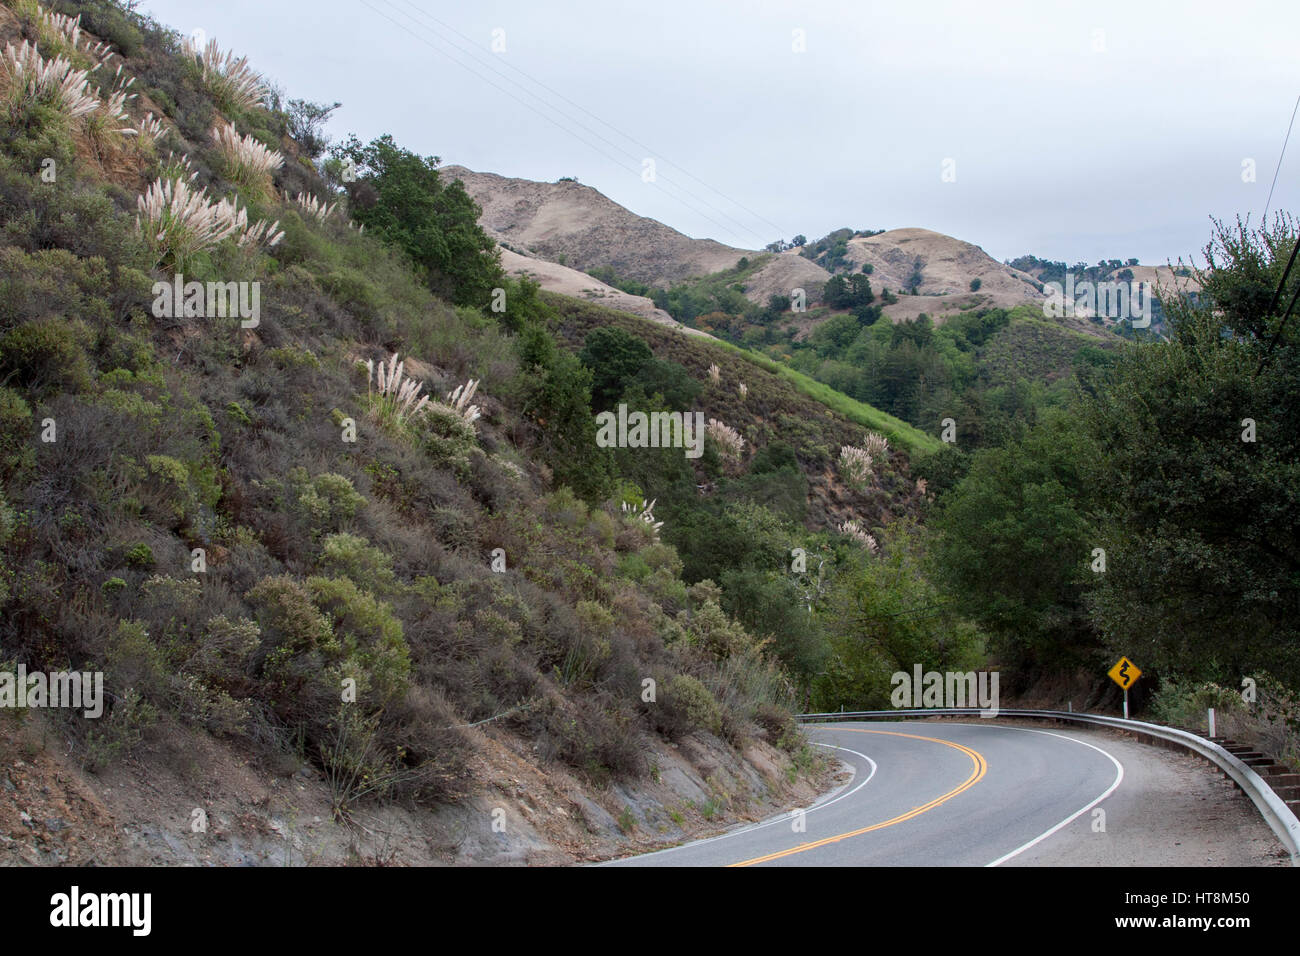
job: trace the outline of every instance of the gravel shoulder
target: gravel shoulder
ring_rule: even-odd
[[[1052,731],[1090,742],[1113,755],[1124,766],[1124,779],[1119,788],[1098,807],[1105,811],[1104,820],[1089,812],[1034,847],[1003,864],[1007,866],[1157,866],[1164,867],[1289,866],[1287,854],[1251,801],[1226,777],[1207,762],[1189,754],[1145,745],[1115,731],[1067,729]]]

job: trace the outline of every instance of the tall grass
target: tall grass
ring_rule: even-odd
[[[739,461],[743,454],[745,440],[737,430],[715,418],[709,418],[706,428],[706,432],[718,446],[720,454],[733,461]]]
[[[271,150],[251,136],[241,136],[233,123],[214,125],[212,135],[221,158],[225,174],[233,183],[264,196],[270,191],[270,174],[284,166],[284,157],[279,151]]]
[[[181,272],[194,256],[214,248],[222,241],[233,239],[244,248],[264,243],[269,247],[277,245],[284,235],[277,230],[278,222],[268,225],[265,220],[249,225],[247,210],[237,207],[237,201],[223,200],[215,202],[208,197],[206,190],[193,188],[185,178],[155,181],[137,201],[137,226],[146,243],[157,254],[156,264],[169,264]]]
[[[222,53],[215,40],[210,39],[200,51],[190,40],[184,42],[184,51],[195,63],[202,84],[223,112],[230,113],[244,112],[261,106],[268,93],[268,89],[260,76],[248,66],[246,57],[237,58],[229,51]]]
[[[856,485],[865,485],[870,479],[873,472],[873,458],[865,449],[854,446],[846,445],[841,447],[839,462],[842,473],[847,481]]]
[[[315,219],[318,224],[323,224],[338,207],[338,202],[328,203],[323,202],[314,195],[306,193],[299,192],[296,197],[291,197],[286,191],[284,195],[285,201],[295,203],[309,217]]]
[[[8,44],[0,61],[0,100],[12,118],[16,118],[31,107],[42,105],[54,108],[70,120],[77,120],[88,116],[100,108],[100,98],[89,88],[89,71],[76,69],[70,60],[61,56],[46,60],[39,52],[36,46],[25,40],[19,45]]]
[[[381,410],[399,424],[415,419],[428,410],[430,395],[421,395],[424,386],[414,378],[404,375],[405,362],[398,359],[398,352],[393,354],[387,366],[381,359],[377,366],[372,360],[367,360],[369,394],[378,402]]]

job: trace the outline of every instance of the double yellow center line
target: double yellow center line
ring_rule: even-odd
[[[898,732],[852,728],[836,728],[843,731],[903,737],[940,744],[961,751],[971,759],[973,766],[971,774],[962,784],[927,803],[886,821],[812,842],[804,843],[792,848],[728,865],[735,868],[758,864],[804,852],[904,822],[939,806],[974,786],[987,773],[987,762],[983,755],[972,749],[948,740]]]

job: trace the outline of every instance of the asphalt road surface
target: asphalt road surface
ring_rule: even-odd
[[[967,723],[926,721],[839,723],[809,727],[810,740],[828,749],[854,770],[853,780],[809,807],[704,840],[605,864],[648,866],[863,866],[916,865],[989,866],[1031,860],[1040,863],[1052,840],[1066,848],[1093,829],[1094,810],[1124,786],[1125,768],[1113,753],[1122,750],[1132,759],[1132,745],[1125,746],[1107,737],[1071,730],[1039,729],[982,722],[977,718]],[[1146,806],[1145,812],[1159,813],[1159,806]]]

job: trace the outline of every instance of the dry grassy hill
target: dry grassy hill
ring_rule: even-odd
[[[627,294],[591,276],[584,270],[609,268],[617,275],[661,288],[733,268],[740,259],[763,254],[708,240],[691,238],[655,220],[634,213],[590,187],[571,181],[545,183],[478,172],[454,165],[442,169],[448,177],[459,179],[482,208],[480,223],[502,246],[502,263],[509,272],[532,276],[548,291],[584,299],[681,329],[685,329],[646,297]],[[870,266],[873,288],[898,293],[898,301],[883,308],[894,322],[911,321],[924,313],[939,324],[950,316],[970,309],[1043,304],[1040,278],[995,260],[977,245],[925,228],[901,228],[847,241],[848,273]],[[770,296],[805,289],[810,306],[820,301],[822,287],[832,274],[794,249],[771,257],[742,284],[748,300],[765,304]],[[1178,279],[1168,267],[1134,267],[1134,279],[1181,287],[1193,280]],[[1083,318],[1066,318],[1064,324],[1089,335],[1099,334],[1099,327]],[[812,317],[797,324],[805,335],[820,321]],[[900,294],[912,286],[915,273],[921,275],[916,295]]]
[[[1033,277],[996,261],[976,245],[934,231],[918,228],[905,228],[848,240],[848,255],[856,273],[864,265],[872,265],[872,286],[897,292],[909,288],[914,272],[919,269],[921,279],[916,296],[900,296],[900,302],[885,308],[884,312],[896,321],[913,319],[923,312],[940,322],[944,315],[982,306],[1010,308],[1026,303],[1041,302],[1041,294]],[[971,291],[972,280],[980,281],[978,291]]]
[[[461,180],[483,210],[480,221],[487,231],[505,245],[525,255],[530,253],[581,270],[597,267],[611,268],[617,275],[660,286],[733,267],[740,258],[753,253],[706,239],[693,239],[653,219],[637,215],[592,188],[572,181],[545,183],[472,171],[460,165],[442,168],[447,177]]]
[[[676,321],[665,311],[656,307],[652,299],[631,294],[610,286],[588,274],[533,255],[524,255],[507,248],[501,247],[501,264],[510,274],[530,277],[547,291],[595,302],[610,308],[640,316],[690,334],[708,336],[705,332],[689,328]]]

